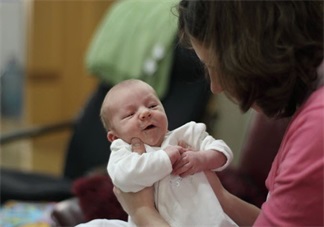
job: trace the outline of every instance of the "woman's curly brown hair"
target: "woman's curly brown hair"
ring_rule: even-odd
[[[226,94],[236,100],[243,112],[247,111],[254,103],[269,117],[284,117],[291,116],[307,97],[314,88],[314,82],[317,78],[316,69],[323,60],[323,3],[319,1],[216,1],[194,0],[182,0],[178,6],[180,39],[184,42],[193,38],[209,50],[209,57],[216,67],[219,82]]]

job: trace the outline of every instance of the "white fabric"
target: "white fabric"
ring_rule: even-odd
[[[130,145],[119,139],[114,141],[111,146],[111,153],[108,164],[108,172],[114,184],[123,191],[128,192],[137,192],[145,187],[154,185],[155,191],[155,203],[158,210],[162,217],[172,226],[237,226],[223,211],[204,173],[202,172],[183,178],[177,176],[171,175],[172,167],[168,155],[162,150],[170,145],[177,145],[180,140],[184,141],[194,149],[192,150],[202,151],[212,149],[222,152],[227,158],[226,164],[217,170],[219,171],[227,167],[231,161],[233,157],[231,150],[222,140],[216,140],[206,132],[206,126],[201,123],[190,122],[168,133],[160,148],[145,145],[146,153],[140,155],[131,151]]]
[[[96,219],[89,222],[84,223],[76,225],[75,227],[130,227],[130,223],[125,222],[125,221],[114,219],[109,219],[111,220],[105,219]]]

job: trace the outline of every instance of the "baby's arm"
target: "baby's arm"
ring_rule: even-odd
[[[161,150],[156,151],[147,153],[139,154],[130,150],[126,143],[117,140],[113,142],[110,157],[108,163],[107,169],[110,176],[114,185],[124,192],[136,192],[141,190],[146,187],[152,186],[155,182],[161,179],[172,172],[172,165],[168,156],[165,151]]]
[[[185,149],[180,146],[170,146],[162,150],[153,151],[148,153],[144,152],[132,152],[127,144],[121,140],[117,140],[112,143],[110,156],[107,168],[109,174],[112,180],[113,184],[125,192],[136,192],[146,187],[152,186],[155,182],[161,179],[171,173],[173,163],[180,158],[181,154]]]

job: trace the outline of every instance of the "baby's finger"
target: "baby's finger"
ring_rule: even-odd
[[[139,154],[143,154],[145,151],[145,147],[143,142],[138,138],[132,138],[131,141],[132,151],[137,153]]]
[[[178,160],[173,166],[173,170],[172,172],[174,175],[178,175],[182,173],[188,169],[189,168],[188,165],[189,164],[186,160],[182,159]]]
[[[191,146],[184,141],[182,140],[181,139],[178,143],[178,147],[179,146],[183,148],[179,151],[182,153],[188,150],[190,150],[193,148]]]
[[[180,147],[187,149],[191,149],[191,146],[186,143],[185,141],[181,140],[178,142],[178,146],[182,146]]]
[[[190,175],[193,175],[195,172],[193,168],[193,167],[188,169],[187,170],[180,173],[178,175],[183,178]]]
[[[182,176],[180,177],[185,176],[189,174],[186,174],[187,171],[192,168],[188,162],[187,164],[183,165],[180,167],[178,167],[174,169],[173,170],[172,174]]]

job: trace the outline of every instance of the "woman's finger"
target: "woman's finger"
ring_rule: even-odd
[[[131,141],[132,151],[137,153],[139,154],[143,154],[145,151],[145,147],[143,142],[138,138],[132,138]]]

